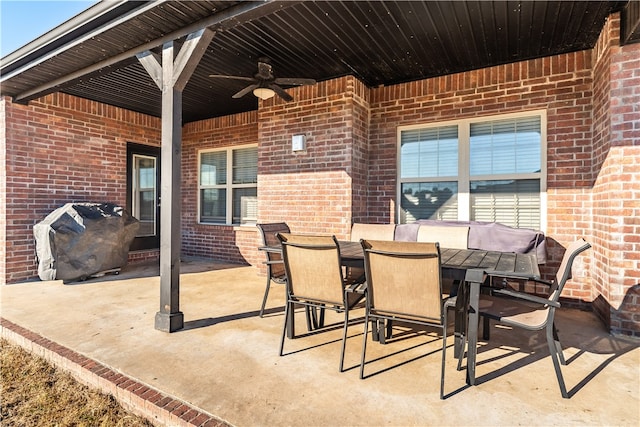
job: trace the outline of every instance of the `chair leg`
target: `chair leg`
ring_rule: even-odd
[[[364,370],[366,350],[369,319],[369,315],[367,312],[365,315],[363,341],[361,358],[360,369],[360,379],[364,379]],[[375,327],[375,324],[372,326]]]
[[[312,317],[313,316],[311,307],[307,305],[304,306],[305,311],[305,315],[307,327],[307,331],[310,332],[314,329],[314,323]]]
[[[269,293],[271,280],[268,274],[267,279],[267,281],[264,295],[260,312],[260,316],[262,319],[264,312]]]
[[[346,345],[347,334],[349,321],[349,310],[348,306],[346,306],[344,311],[345,319],[344,318],[343,334],[341,352],[340,359],[339,372],[343,372],[344,360]],[[323,310],[322,315],[324,315],[324,311]]]
[[[446,350],[447,328],[446,316],[443,323],[442,337],[443,343],[442,353],[441,370],[440,398],[441,400],[444,399],[444,392],[445,372]]]
[[[279,352],[280,357],[281,356],[283,355],[283,351],[285,338],[287,327],[288,319],[289,315],[289,311],[293,309],[292,305],[293,304],[288,302],[287,300],[285,304],[284,323],[283,330],[281,340]],[[292,332],[292,336],[295,336],[295,332],[293,330]]]
[[[461,371],[462,369],[462,362],[464,355],[466,343],[466,335],[461,339],[463,339],[462,346],[462,348],[459,354],[458,359],[457,367],[457,371]]]
[[[561,370],[560,363],[560,359],[561,357],[558,352],[558,348],[556,346],[556,342],[554,339],[554,326],[552,321],[551,323],[547,325],[546,332],[548,345],[550,353],[559,385],[561,393],[563,398],[568,398],[568,394],[566,388]]]
[[[455,279],[451,281],[452,282],[449,295],[452,297],[455,296],[457,296],[459,287],[461,283],[461,280]]]
[[[372,341],[379,341],[378,325],[378,321],[376,320],[372,320]]]
[[[463,340],[462,342],[460,351],[458,355],[457,371],[460,371],[462,368],[462,361],[464,357],[464,353],[466,342],[466,330],[469,329],[465,327],[465,332],[462,336],[458,333],[454,333],[454,339],[459,339]],[[447,314],[445,318],[445,324],[447,323],[448,319],[448,310],[451,308],[455,310],[455,306],[446,306]],[[455,356],[455,350],[454,352],[454,358]],[[455,347],[455,343],[454,341],[454,345]]]
[[[324,306],[323,306],[319,308],[320,316],[319,314],[318,328],[323,328],[325,324],[325,310]]]
[[[488,341],[490,338],[490,320],[487,316],[483,316],[483,340]]]
[[[308,331],[319,329],[324,327],[325,312],[325,308],[323,307],[309,306],[305,306],[305,311],[306,311]]]
[[[557,330],[557,329],[554,322],[553,325],[553,336],[554,342],[556,349],[560,362],[562,365],[566,365],[566,361],[564,357],[562,347],[558,337]]]

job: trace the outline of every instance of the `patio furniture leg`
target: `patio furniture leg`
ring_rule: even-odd
[[[562,348],[558,337],[557,330],[556,325],[555,327],[555,322],[553,322],[553,338],[557,353],[559,357],[560,362],[562,365],[566,365],[566,361],[564,357]]]
[[[360,379],[364,379],[364,370],[366,350],[369,319],[369,315],[367,312],[365,315],[362,350],[360,368]],[[377,321],[372,321],[372,326],[374,330],[376,326]],[[374,332],[372,330],[372,335]]]
[[[264,312],[264,311],[268,297],[270,286],[271,279],[268,274],[267,277],[267,282],[263,299],[260,312],[260,316],[262,319]]]
[[[311,332],[314,328],[314,323],[312,318],[313,316],[312,307],[308,306],[305,305],[304,310],[305,308],[305,315],[307,326],[307,330]]]
[[[548,322],[546,330],[547,342],[557,378],[561,392],[563,398],[569,398],[566,388],[560,366],[560,359],[564,360],[563,356],[561,356],[561,352],[556,345],[556,340],[554,339],[555,329],[553,322]]]
[[[293,302],[287,301],[285,305],[285,321],[287,337],[291,339],[295,338],[295,332],[294,334],[295,326],[295,307]]]
[[[442,328],[443,340],[442,356],[441,367],[441,376],[440,395],[440,399],[444,399],[444,390],[445,372],[446,350],[446,341],[447,327],[446,316],[443,325],[443,330]]]
[[[479,316],[479,299],[480,287],[484,280],[485,275],[483,270],[468,270],[465,279],[468,283],[469,292],[468,297],[468,309],[467,332],[466,336],[467,342],[467,383],[470,385],[475,385],[475,371],[476,359]]]
[[[371,321],[372,325],[372,341],[379,341],[378,326],[378,322],[377,320],[373,320]]]
[[[324,327],[324,322],[325,312],[324,308],[321,308],[309,306],[305,306],[306,317],[308,330],[309,331],[315,330]]]
[[[391,339],[392,335],[393,321],[391,320],[387,320],[386,325],[386,336],[385,336],[387,339]]]
[[[343,372],[344,364],[344,359],[346,344],[347,335],[349,320],[349,310],[348,306],[345,306],[344,314],[345,316],[343,331],[343,335],[341,351],[339,370],[339,372]],[[324,310],[322,310],[322,317],[324,314]]]
[[[387,320],[385,319],[378,319],[376,324],[378,339],[380,344],[386,344],[386,324]]]
[[[289,314],[291,313],[293,308],[293,304],[288,301],[285,305],[285,310],[284,323],[279,351],[279,355],[282,356],[283,354],[284,343],[286,334],[290,338],[294,338],[294,326],[292,322],[293,320],[293,316]]]
[[[455,314],[455,326],[454,335],[455,339],[454,344],[454,356],[459,358],[464,351],[465,344],[466,324],[466,305],[468,302],[468,283],[465,283],[463,286],[459,287],[458,294],[456,299]]]
[[[490,338],[490,320],[487,316],[483,317],[483,340],[488,341]]]

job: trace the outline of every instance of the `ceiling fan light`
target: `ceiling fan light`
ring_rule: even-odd
[[[266,100],[275,96],[275,92],[271,89],[270,88],[266,88],[258,87],[253,90],[253,94],[257,97],[263,100]]]

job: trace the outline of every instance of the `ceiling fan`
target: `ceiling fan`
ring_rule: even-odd
[[[264,100],[272,97],[276,94],[286,101],[290,101],[294,98],[286,92],[280,85],[289,85],[293,86],[312,85],[316,83],[315,79],[303,78],[276,78],[273,72],[272,66],[268,58],[259,58],[257,72],[253,77],[235,76],[212,74],[208,77],[217,78],[223,78],[248,81],[252,83],[232,96],[232,98],[240,98],[251,92],[257,97]]]

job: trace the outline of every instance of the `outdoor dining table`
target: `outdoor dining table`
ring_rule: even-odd
[[[537,260],[534,254],[524,254],[509,252],[491,251],[475,249],[461,249],[441,248],[441,265],[443,276],[459,280],[463,286],[459,286],[456,303],[454,356],[457,357],[464,349],[465,337],[468,343],[467,360],[467,383],[475,386],[475,375],[479,314],[479,306],[480,286],[491,276],[513,276],[527,278],[540,278]],[[341,263],[346,266],[359,267],[364,267],[364,253],[360,242],[344,241],[339,241]],[[260,248],[260,250],[275,251],[281,252],[281,247],[269,246]],[[293,313],[293,309],[288,312]]]

